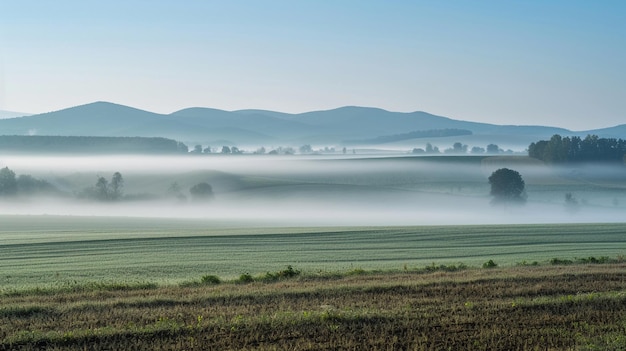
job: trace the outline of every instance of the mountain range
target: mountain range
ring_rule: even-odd
[[[548,138],[555,134],[584,136],[588,134],[595,134],[604,137],[626,138],[626,124],[608,128],[576,132],[561,128],[544,126],[499,125],[457,120],[420,111],[408,113],[392,112],[376,108],[360,107],[342,107],[337,109],[293,114],[261,110],[249,110],[229,111],[207,108],[188,108],[169,114],[160,114],[108,102],[97,102],[47,113],[6,119],[0,119],[0,135],[31,135],[157,137],[171,138],[191,145],[198,144],[215,146],[234,145],[245,147],[262,146],[341,145],[363,141],[361,147],[400,148],[428,143],[443,144],[456,140],[472,145],[481,145],[487,143],[497,143],[508,148],[526,148],[530,142]],[[401,140],[385,137],[397,135],[416,135],[416,131],[434,131],[447,129],[464,130],[467,135],[444,137],[438,139],[412,138]],[[374,140],[396,140],[388,143],[373,145]]]

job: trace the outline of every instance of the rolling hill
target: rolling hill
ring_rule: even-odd
[[[226,111],[208,108],[188,108],[169,114],[159,114],[130,107],[107,102],[96,102],[47,113],[0,120],[0,135],[48,135],[81,136],[164,137],[181,141],[190,145],[200,144],[218,147],[222,145],[237,145],[242,147],[267,146],[299,146],[304,144],[323,145],[341,145],[348,140],[380,140],[381,136],[404,134],[412,132],[445,129],[460,129],[472,132],[459,141],[466,143],[483,144],[489,140],[514,141],[518,146],[525,147],[532,141],[548,138],[554,134],[569,135],[584,135],[592,133],[602,136],[626,138],[626,125],[586,132],[574,132],[560,128],[541,126],[525,126],[497,125],[458,120],[422,112],[401,113],[366,107],[343,107],[331,110],[292,114],[260,110]],[[427,142],[419,138],[405,141],[400,145],[386,145],[397,147]],[[365,147],[385,147],[385,145],[361,145]]]
[[[31,115],[27,113],[26,113],[10,111],[0,110],[0,119],[11,118],[26,116]]]

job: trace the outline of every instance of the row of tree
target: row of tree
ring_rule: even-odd
[[[598,162],[626,162],[626,140],[611,138],[600,138],[596,135],[588,135],[583,139],[577,136],[569,137],[563,137],[557,134],[552,136],[550,140],[543,140],[531,143],[528,149],[529,156],[543,161],[549,163],[587,162],[591,161]]]
[[[7,167],[5,167],[0,170],[0,197],[6,197],[41,195],[64,195],[55,186],[44,180],[36,178],[30,175],[24,174],[17,176],[16,173]],[[110,179],[99,176],[94,186],[88,187],[75,195],[79,198],[107,202],[112,202],[131,199],[135,196],[124,196],[124,178],[120,172],[115,172]],[[212,186],[206,182],[201,182],[190,187],[189,191],[192,201],[197,202],[202,202],[210,200],[214,198]],[[187,201],[178,183],[174,183],[169,192],[174,192],[176,197],[182,200]]]
[[[95,199],[101,201],[117,201],[122,199],[123,195],[124,180],[120,172],[115,172],[110,181],[101,176],[97,178],[95,186],[84,190],[79,196],[84,198]]]
[[[467,154],[468,152],[472,154],[498,154],[506,152],[500,148],[495,144],[491,144],[487,145],[486,149],[481,147],[475,146],[470,149],[468,145],[463,144],[459,142],[457,142],[452,145],[452,147],[444,150],[443,153],[446,154]],[[414,148],[412,151],[413,154],[440,154],[442,153],[438,147],[431,144],[427,142],[425,149],[421,148]],[[512,151],[508,150],[507,153]]]
[[[54,193],[58,191],[53,185],[44,180],[38,179],[30,175],[21,175],[17,176],[14,172],[7,167],[0,169],[0,196],[31,195],[38,193]]]
[[[304,154],[336,153],[336,149],[332,147],[326,147],[322,149],[316,150],[309,144],[302,145],[297,150],[292,147],[279,147],[269,150],[264,147],[260,147],[254,151],[251,152],[242,150],[235,146],[223,146],[220,148],[211,148],[210,146],[204,147],[198,143],[190,152],[192,154],[212,154],[235,155],[247,153],[255,155],[293,155],[297,153]],[[347,149],[344,147],[342,151],[345,155],[347,153]]]
[[[100,176],[93,187],[85,188],[78,197],[105,202],[114,202],[129,198],[124,196],[124,179],[120,172],[115,172],[109,181],[104,177]],[[201,182],[192,186],[189,191],[193,201],[200,202],[213,199],[214,195],[212,187],[208,182]],[[181,187],[175,182],[169,187],[168,192],[173,195],[181,201],[186,201],[186,197],[183,193]]]

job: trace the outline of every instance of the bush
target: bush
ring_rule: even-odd
[[[553,258],[550,260],[550,264],[553,265],[565,265],[572,264],[573,262],[572,260],[555,258]]]
[[[267,272],[261,279],[261,280],[266,281],[275,281],[283,279],[292,278],[298,276],[301,272],[298,270],[294,270],[292,266],[290,264],[286,269],[275,273]]]
[[[597,264],[602,264],[609,263],[610,261],[609,257],[605,256],[602,256],[598,258],[591,256],[592,257],[585,258],[581,258],[577,259],[577,262],[585,264],[590,264],[588,263]]]
[[[366,274],[366,271],[364,269],[360,268],[354,268],[346,273],[346,275],[350,276],[353,275],[362,275]]]
[[[288,264],[287,269],[286,269],[282,271],[278,272],[278,276],[282,278],[289,278],[297,276],[301,273],[299,270],[294,270],[292,266]]]
[[[498,266],[494,261],[490,259],[489,261],[488,261],[483,264],[483,268],[494,268]]]
[[[449,272],[453,272],[467,269],[467,266],[463,263],[458,264],[460,265],[446,265],[442,264],[437,266],[434,262],[430,265],[425,267],[424,270],[428,272],[445,271]]]
[[[213,275],[204,275],[201,279],[201,283],[208,285],[216,285],[221,283],[221,279],[217,276]]]
[[[250,283],[254,281],[254,279],[251,275],[250,273],[243,273],[245,274],[241,274],[238,280],[239,283]]]

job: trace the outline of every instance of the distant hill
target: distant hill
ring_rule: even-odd
[[[11,118],[26,116],[31,115],[27,113],[8,111],[0,110],[0,119]]]
[[[304,144],[321,145],[341,145],[346,140],[365,140],[364,146],[376,144],[379,137],[433,130],[465,130],[472,133],[466,137],[479,143],[492,140],[514,140],[523,148],[531,142],[547,138],[554,134],[569,135],[581,135],[587,132],[574,132],[560,128],[541,126],[522,126],[498,125],[457,120],[422,112],[401,113],[366,107],[344,107],[331,110],[292,114],[271,111],[253,110],[226,111],[207,108],[188,108],[169,114],[159,114],[130,107],[106,102],[96,102],[48,113],[0,120],[0,135],[96,136],[119,137],[163,137],[183,142],[190,146],[201,144],[205,146],[219,147],[223,145],[234,145],[242,147],[269,146],[299,146]],[[614,136],[626,138],[626,124],[618,127],[589,131],[603,136]],[[407,144],[413,143],[411,139],[401,141]],[[423,144],[423,138],[414,140]]]
[[[472,135],[472,132],[468,130],[456,129],[434,129],[436,130],[416,131],[407,133],[384,136],[380,136],[372,139],[358,140],[349,140],[344,142],[349,145],[354,144],[381,144],[414,139],[427,138],[436,138],[460,136]]]
[[[609,128],[597,129],[586,132],[585,135],[590,134],[592,134],[602,136],[608,138],[617,138],[626,139],[626,124],[622,124],[614,127]]]

